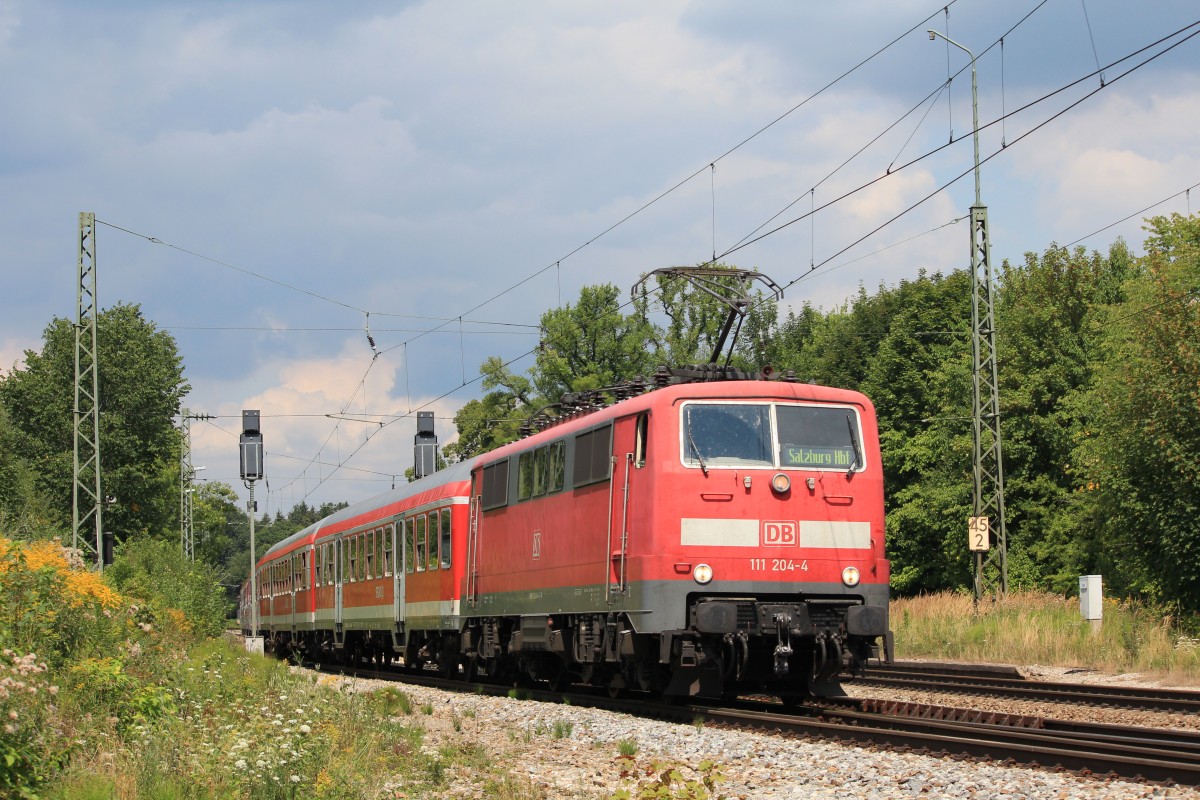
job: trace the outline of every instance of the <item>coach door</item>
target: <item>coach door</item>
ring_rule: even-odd
[[[406,596],[406,565],[410,557],[405,546],[405,519],[397,518],[389,528],[392,541],[393,565],[394,625],[393,642],[397,647],[405,642]]]
[[[335,574],[334,585],[334,616],[335,638],[336,643],[340,644],[343,639],[343,583],[346,577],[345,572],[345,550],[346,544],[344,538],[340,537],[334,541],[334,570]]]

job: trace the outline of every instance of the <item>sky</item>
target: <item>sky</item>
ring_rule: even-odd
[[[97,299],[102,308],[130,302],[176,339],[192,389],[185,406],[211,418],[191,423],[193,463],[201,480],[224,481],[248,497],[237,473],[241,409],[261,410],[268,480],[255,488],[260,512],[363,498],[388,489],[412,463],[416,410],[434,411],[440,443],[452,441],[454,412],[481,392],[478,369],[493,354],[521,372],[531,366],[541,314],[576,299],[582,286],[612,282],[624,293],[647,271],[711,260],[760,270],[786,289],[780,309],[839,306],[858,291],[970,265],[969,207],[974,203],[970,54],[977,60],[981,201],[987,206],[994,265],[1069,242],[1105,252],[1118,236],[1141,252],[1143,216],[1190,212],[1200,175],[1200,35],[1200,11],[1191,0],[1012,0],[794,2],[790,0],[439,2],[81,2],[0,0],[0,370],[16,369],[53,318],[75,318],[80,211],[96,214]],[[929,41],[929,27],[954,39]]]

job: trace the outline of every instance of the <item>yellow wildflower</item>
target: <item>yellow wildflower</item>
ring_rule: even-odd
[[[92,600],[105,608],[114,608],[122,604],[122,597],[102,580],[98,574],[85,569],[73,568],[67,557],[67,550],[56,542],[45,540],[24,544],[12,542],[0,536],[0,557],[14,549],[23,555],[26,567],[31,570],[52,569],[62,577],[67,590],[67,601],[71,606],[79,607]],[[0,573],[5,568],[0,565]]]

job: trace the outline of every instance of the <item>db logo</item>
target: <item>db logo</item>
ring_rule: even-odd
[[[762,523],[761,538],[762,546],[798,546],[798,524],[793,521],[765,521]]]

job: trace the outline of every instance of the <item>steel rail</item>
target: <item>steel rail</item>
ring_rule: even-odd
[[[912,672],[894,668],[872,668],[853,680],[856,686],[877,686],[957,693],[977,693],[1047,702],[1085,703],[1132,709],[1200,713],[1200,692],[1196,691],[1040,681],[955,673]]]

